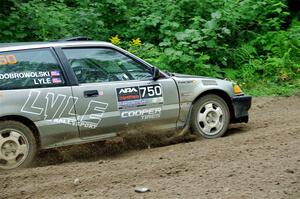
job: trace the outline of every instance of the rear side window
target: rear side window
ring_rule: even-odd
[[[33,50],[12,51],[8,52],[0,53],[0,90],[14,89],[35,88],[52,87],[57,86],[61,86],[65,85],[65,81],[60,67],[57,61],[52,53],[49,49],[37,49]]]

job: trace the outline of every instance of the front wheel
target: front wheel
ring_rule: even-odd
[[[26,167],[30,165],[34,158],[37,150],[37,146],[35,138],[32,133],[32,132],[28,127],[23,124],[19,122],[13,121],[1,121],[0,124],[0,169],[7,170],[22,167]]]
[[[205,138],[214,138],[221,137],[226,131],[228,127],[230,119],[230,114],[229,109],[225,101],[220,97],[211,93],[200,98],[194,105],[192,112],[192,126],[193,132]]]

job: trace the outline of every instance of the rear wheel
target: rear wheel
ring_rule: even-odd
[[[30,129],[22,123],[14,121],[1,121],[0,124],[0,169],[7,170],[22,167],[26,167],[30,165],[36,155],[37,147],[36,141]]]
[[[230,119],[230,114],[229,109],[225,101],[220,97],[211,93],[200,98],[195,104],[192,111],[192,126],[193,132],[206,138],[216,138],[222,136],[226,131],[228,127]]]

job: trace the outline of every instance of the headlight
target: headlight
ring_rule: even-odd
[[[239,84],[234,84],[233,89],[235,94],[238,95],[243,94],[243,93],[241,89],[238,85]]]

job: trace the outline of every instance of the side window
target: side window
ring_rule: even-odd
[[[131,58],[115,50],[106,48],[78,48],[74,49],[63,49],[64,52],[80,84],[81,83],[92,83],[114,81],[139,80],[147,80],[152,78],[150,69],[141,64],[137,62]]]
[[[0,90],[15,89],[35,88],[50,87],[66,85],[64,80],[62,72],[58,63],[50,50],[51,49],[37,49],[33,50],[27,50],[13,51],[0,53]]]

